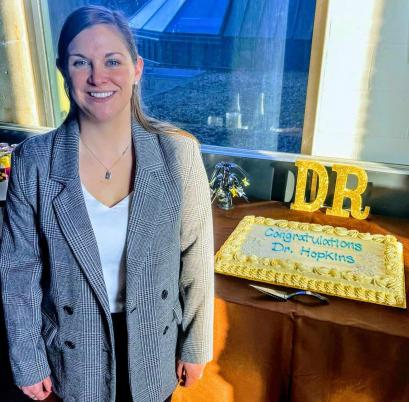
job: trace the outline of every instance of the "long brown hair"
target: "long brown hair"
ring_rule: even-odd
[[[64,78],[65,82],[65,88],[70,101],[70,110],[68,119],[77,113],[77,106],[71,94],[71,86],[67,63],[68,63],[68,47],[72,40],[82,31],[98,24],[106,24],[115,27],[122,36],[134,63],[136,63],[138,58],[138,53],[134,38],[125,17],[120,13],[101,6],[90,5],[78,8],[69,15],[65,21],[61,30],[58,45],[58,53],[56,63]],[[158,133],[185,133],[169,123],[162,122],[145,114],[142,107],[141,100],[140,85],[134,85],[131,100],[131,109],[132,117],[137,120],[142,127],[149,132]]]

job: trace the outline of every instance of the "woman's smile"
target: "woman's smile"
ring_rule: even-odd
[[[90,100],[90,102],[99,103],[104,103],[108,102],[114,97],[115,93],[115,91],[109,91],[99,92],[93,91],[88,93]]]
[[[112,96],[114,93],[114,91],[109,91],[107,92],[89,92],[89,95],[94,98],[105,99],[112,97]]]

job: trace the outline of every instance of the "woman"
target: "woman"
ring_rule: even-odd
[[[65,79],[71,104],[70,114],[62,126],[48,134],[32,137],[20,144],[14,152],[2,235],[0,268],[2,296],[13,372],[16,384],[33,400],[43,400],[53,391],[65,401],[163,401],[171,395],[179,378],[186,387],[201,377],[205,363],[212,358],[213,280],[213,243],[209,188],[198,145],[193,137],[145,116],[141,110],[138,92],[143,65],[126,22],[120,15],[102,7],[90,6],[75,10],[66,20],[59,39],[57,65]]]

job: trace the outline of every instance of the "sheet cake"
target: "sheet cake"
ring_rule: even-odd
[[[275,284],[314,291],[326,294],[379,304],[405,308],[406,302],[404,281],[403,246],[394,236],[364,233],[344,228],[251,216],[245,216],[217,253],[215,263],[215,271],[219,273]]]

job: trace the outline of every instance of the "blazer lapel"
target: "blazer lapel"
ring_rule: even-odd
[[[166,176],[165,174],[165,164],[157,135],[147,132],[134,121],[132,127],[133,143],[135,148],[136,160],[136,170],[134,182],[134,193],[131,204],[128,225],[128,232],[126,252],[127,270],[127,301],[128,305],[134,302],[133,297],[135,297],[135,288],[139,280],[150,245],[155,234],[156,221],[162,207]],[[147,271],[143,274],[149,274]]]
[[[110,310],[97,243],[87,211],[82,191],[79,173],[78,153],[79,129],[76,121],[72,120],[60,128],[56,134],[53,150],[50,178],[61,183],[63,187],[62,191],[53,199],[53,206],[57,220],[66,239],[81,268],[107,316],[110,316]]]

